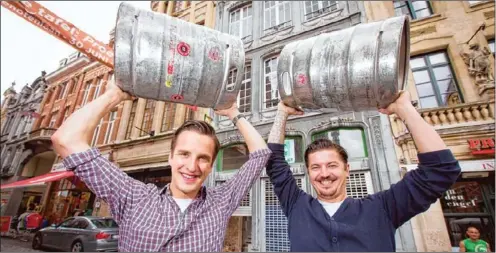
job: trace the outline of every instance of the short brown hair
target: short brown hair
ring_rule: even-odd
[[[333,142],[328,139],[322,138],[324,139],[318,139],[313,141],[307,148],[305,152],[305,163],[308,168],[308,159],[309,155],[318,151],[323,150],[335,150],[343,161],[345,163],[349,162],[348,161],[348,155],[346,151],[343,147],[338,144]]]
[[[217,154],[220,149],[220,143],[216,135],[215,130],[211,125],[204,121],[196,120],[189,120],[185,122],[175,131],[171,143],[171,151],[173,154],[177,139],[180,134],[185,131],[192,131],[196,132],[200,134],[209,136],[214,142],[215,146],[214,151],[214,155],[212,158],[212,163],[215,161]]]

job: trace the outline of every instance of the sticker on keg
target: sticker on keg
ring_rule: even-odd
[[[183,96],[179,94],[173,94],[171,97],[172,100],[182,100],[183,98]]]
[[[306,75],[302,74],[299,74],[297,77],[297,83],[299,86],[303,86],[306,85],[307,81],[307,79]]]
[[[188,44],[184,42],[179,42],[181,43],[178,43],[177,49],[178,53],[182,55],[183,56],[188,56],[190,52],[190,48],[189,44]]]
[[[167,76],[167,79],[165,83],[166,87],[170,88],[171,86],[172,88],[172,76]]]
[[[167,69],[167,73],[170,75],[173,74],[174,68],[173,63],[169,62],[168,65]]]
[[[214,47],[210,49],[208,53],[208,57],[212,60],[215,61],[219,61],[220,59],[220,54],[219,50],[220,51],[218,47]]]

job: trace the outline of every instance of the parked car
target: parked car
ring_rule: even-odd
[[[42,229],[37,232],[33,238],[32,247],[34,249],[39,249],[44,247],[64,251],[81,251],[79,252],[87,251],[92,252],[117,251],[118,240],[119,236],[117,223],[111,218],[81,216],[77,216],[66,219],[58,225],[54,225]]]

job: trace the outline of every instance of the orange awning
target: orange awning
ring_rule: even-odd
[[[11,183],[5,184],[0,185],[0,189],[5,189],[18,188],[36,186],[41,186],[45,184],[46,183],[74,176],[74,172],[70,171],[60,171],[62,172],[57,172],[49,173],[39,176]]]

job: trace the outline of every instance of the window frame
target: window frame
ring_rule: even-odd
[[[103,83],[103,76],[101,76],[97,78],[97,80],[95,90],[93,96],[92,101],[96,99],[100,94],[101,87]]]
[[[56,123],[57,119],[58,111],[54,112],[51,115],[51,117],[49,123],[48,128],[54,128],[56,127]],[[53,121],[53,126],[52,124]]]
[[[277,107],[277,104],[280,98],[280,95],[277,89],[275,90],[277,95],[276,95],[274,99],[272,93],[273,90],[271,88],[271,96],[270,103],[277,100],[276,104],[270,107],[267,107],[268,100],[267,102],[266,97],[267,92],[266,88],[267,84],[266,82],[266,78],[269,77],[269,81],[270,79],[273,72],[277,78],[277,66],[279,59],[279,55],[273,55],[265,58],[264,57],[262,66],[263,70],[262,91],[262,110],[268,110],[273,109]],[[278,62],[275,63],[276,67],[275,70],[271,71],[270,73],[266,73],[266,62],[274,59]]]
[[[263,24],[262,27],[263,31],[263,35],[267,35],[276,32],[281,28],[287,27],[292,21],[292,10],[291,5],[292,1],[264,1],[262,2],[263,6],[263,16],[262,20]],[[287,20],[283,22],[281,22],[281,21],[278,9],[280,5],[284,5],[287,4],[289,8],[289,16]],[[264,26],[266,25],[265,19],[266,21],[266,15],[273,7],[275,10],[275,18],[276,20],[275,25],[268,27]],[[274,6],[266,7],[267,2],[275,2]],[[271,20],[269,20],[269,23],[271,23]]]
[[[144,110],[143,115],[141,127],[142,131],[140,131],[140,137],[145,136],[150,134],[150,133],[153,129],[153,121],[154,113],[156,106],[156,101],[151,99],[147,99],[146,101]]]
[[[357,158],[358,157],[353,157],[349,156],[348,161],[348,162],[356,160],[356,161],[370,158],[370,155],[367,138],[364,127],[355,126],[357,127],[353,126],[349,127],[347,126],[345,127],[334,127],[312,133],[311,138],[312,142],[316,140],[316,137],[320,136],[325,135],[327,139],[332,140],[328,138],[328,134],[330,131],[349,130],[360,130],[361,132],[363,147],[365,156]]]
[[[65,97],[66,97],[67,90],[67,86],[69,82],[66,82],[60,85],[61,87],[56,100],[59,100],[64,98]]]
[[[82,106],[86,105],[87,101],[88,103],[89,92],[91,88],[92,83],[93,85],[93,80],[88,80],[87,82],[86,80],[85,88],[83,92],[83,99],[81,104]]]
[[[335,1],[305,1],[303,2],[304,6],[303,7],[303,11],[304,21],[308,21],[316,18],[325,13],[328,13],[338,9],[338,1],[334,0]],[[314,11],[310,12],[307,13],[307,7],[306,3],[309,2],[317,2],[318,4],[318,9]],[[333,2],[328,6],[324,7],[323,4],[323,2]],[[318,15],[309,17],[310,15],[315,13],[319,13]]]
[[[138,103],[138,99],[136,99],[132,101],[128,124],[126,128],[125,139],[131,139],[132,131],[134,125],[134,121],[136,118],[136,114]]]
[[[103,121],[103,118],[102,118],[96,127],[93,134],[91,145],[93,147],[97,145],[98,145],[98,139],[100,132]]]
[[[252,103],[253,88],[252,77],[252,67],[251,62],[246,62],[245,65],[244,69],[243,78],[241,82],[241,86],[237,97],[237,102],[239,110],[242,113],[251,113]],[[250,89],[249,87],[250,93],[251,94],[247,97],[246,92],[248,89],[246,88],[246,84],[249,83]],[[244,92],[244,99],[245,103],[243,105],[239,102],[241,102],[241,93]],[[249,73],[250,78],[246,78],[248,73]],[[249,71],[247,71],[247,68],[249,68]]]
[[[228,33],[231,35],[239,37],[242,41],[248,40],[252,40],[253,38],[253,7],[252,3],[248,3],[241,6],[229,12],[229,20],[228,25],[229,23]],[[232,20],[233,16],[238,11],[240,16],[239,20],[238,20],[233,23],[239,23],[239,27],[238,34],[233,34],[232,30],[232,24],[233,24]],[[244,35],[243,24],[245,20],[248,22],[248,28],[249,32]],[[251,12],[250,16],[247,16],[248,8],[250,8]],[[250,22],[247,21],[252,21]]]
[[[404,2],[406,6],[408,9],[410,18],[413,20],[415,20],[429,17],[435,14],[434,12],[431,4],[430,1],[423,1],[427,3],[427,8],[431,14],[428,16],[418,18],[416,12],[419,11],[415,9],[412,3],[412,0],[404,0],[402,1],[393,1],[394,12],[397,8],[398,10],[398,7],[394,7],[394,2]],[[422,10],[421,8],[420,10]]]
[[[106,132],[104,138],[104,144],[108,144],[111,138],[113,130],[115,123],[115,121],[117,117],[117,110],[116,110],[109,112],[109,120],[108,120]],[[113,115],[115,115],[116,116],[112,118]]]
[[[176,110],[176,104],[174,103],[167,103],[166,101],[164,108],[162,116],[162,120],[160,128],[160,131],[163,132],[171,131],[173,129],[175,116]]]
[[[437,67],[448,66],[451,73],[453,82],[455,83],[455,87],[459,97],[461,103],[464,103],[464,98],[459,86],[457,80],[455,73],[453,69],[451,61],[447,50],[439,50],[430,52],[413,56],[410,57],[410,60],[422,57],[424,59],[425,65],[424,67],[420,67],[414,68],[410,66],[412,72],[412,76],[415,71],[422,71],[427,70],[434,93],[438,106],[436,107],[422,107],[421,100],[420,102],[421,97],[418,93],[417,86],[417,82],[416,84],[415,80],[413,76],[413,81],[417,92],[419,108],[424,109],[435,108],[447,106],[442,103],[441,93],[439,89],[438,81],[435,76],[433,69]],[[430,62],[429,56],[431,56],[440,53],[444,53],[445,57],[446,57],[447,61],[446,63],[439,63],[432,65]]]

